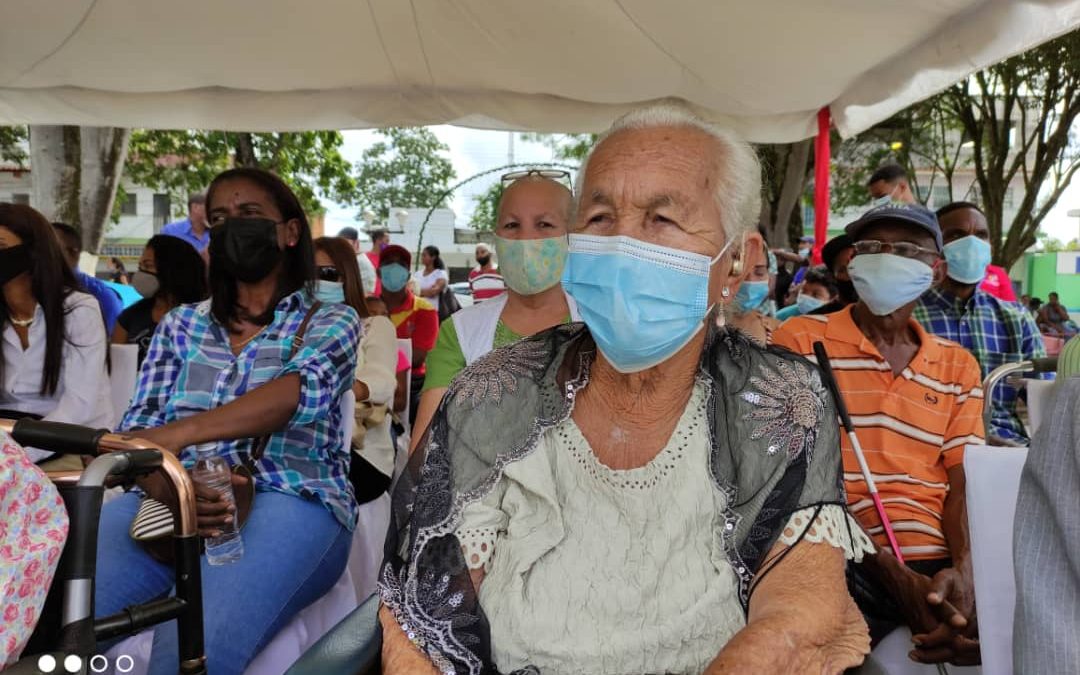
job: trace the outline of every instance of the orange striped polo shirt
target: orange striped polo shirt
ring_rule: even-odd
[[[947,470],[962,463],[965,444],[983,442],[981,374],[975,358],[958,344],[928,334],[914,319],[910,323],[922,345],[902,374],[894,377],[891,366],[855,324],[851,307],[832,314],[803,316],[789,320],[773,333],[773,343],[813,359],[813,342],[823,342],[870,469],[904,555],[907,560],[939,559],[950,556],[942,526],[942,516],[948,488]],[[847,435],[841,432],[844,478],[849,509],[881,548],[889,546]]]

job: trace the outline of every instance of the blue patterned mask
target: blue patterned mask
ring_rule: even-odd
[[[704,319],[710,308],[708,298],[710,270],[731,244],[732,239],[715,258],[652,244],[625,236],[569,235],[569,254],[562,282],[566,291],[576,302],[581,316],[605,358],[621,373],[640,372],[666,361],[686,345],[704,326]]]

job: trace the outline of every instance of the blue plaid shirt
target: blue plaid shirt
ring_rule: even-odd
[[[274,379],[293,373],[300,374],[300,399],[295,414],[284,429],[272,435],[256,468],[258,490],[273,490],[321,502],[346,528],[354,529],[358,509],[349,479],[350,451],[344,444],[340,400],[354,382],[361,329],[355,310],[343,304],[324,304],[311,318],[303,343],[292,359],[285,363],[292,340],[313,301],[302,291],[287,296],[278,303],[272,322],[235,357],[232,352],[226,330],[210,315],[210,301],[179,307],[167,315],[158,325],[141,368],[134,398],[120,425],[123,430],[151,428],[217,408]],[[252,439],[219,442],[219,452],[232,466],[241,462],[252,451]],[[189,467],[195,462],[194,447],[183,449],[179,458]]]
[[[1046,356],[1043,340],[1032,317],[1016,303],[1003,301],[978,288],[966,303],[938,288],[932,288],[921,297],[912,315],[929,333],[958,343],[970,351],[978,361],[984,378],[995,368],[1004,364]],[[1018,390],[1002,382],[993,391],[991,428],[986,431],[1003,439],[1024,442],[1028,440],[1026,430],[1014,411]]]

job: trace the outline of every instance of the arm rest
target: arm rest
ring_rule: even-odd
[[[321,675],[328,673],[343,675],[377,675],[380,671],[380,656],[382,641],[382,632],[377,616],[380,600],[378,595],[372,595],[321,638],[290,667],[285,675]]]

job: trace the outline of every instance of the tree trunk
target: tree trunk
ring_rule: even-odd
[[[99,251],[109,221],[128,150],[131,130],[109,127],[42,126],[32,125],[30,129],[31,163],[34,205],[48,220],[69,223],[81,231],[84,249],[93,254]]]
[[[797,143],[762,147],[759,151],[768,165],[763,172],[766,183],[759,222],[766,232],[767,246],[787,246],[801,234],[802,214],[798,207],[807,182],[810,153],[813,139],[808,139]]]
[[[254,145],[251,133],[245,132],[236,134],[235,162],[236,166],[247,167],[258,167],[259,165],[254,149]]]
[[[49,220],[69,223],[77,227],[79,223],[80,153],[80,136],[78,126],[31,125],[29,129],[33,188],[33,206]]]
[[[79,204],[80,222],[84,248],[95,255],[99,251],[112,215],[114,203],[127,155],[131,133],[129,129],[110,127],[81,127],[81,166]]]

